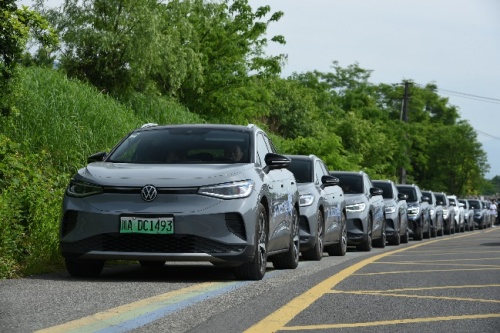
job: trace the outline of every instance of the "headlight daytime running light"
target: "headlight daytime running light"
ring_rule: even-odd
[[[77,180],[73,178],[68,186],[66,191],[67,195],[75,197],[80,197],[80,198],[94,195],[99,194],[103,192],[103,187],[90,183]]]
[[[240,181],[201,187],[198,192],[200,194],[213,197],[224,199],[232,199],[243,198],[248,197],[251,193],[255,185],[254,181],[250,180],[243,180],[245,181]]]
[[[392,214],[396,212],[396,207],[394,206],[386,206],[385,209],[385,213],[388,214]]]
[[[312,205],[314,201],[314,196],[311,194],[302,194],[304,195],[300,195],[299,202],[299,206],[304,207]]]
[[[411,207],[409,208],[408,209],[408,214],[411,215],[418,215],[420,210],[420,207]]]
[[[358,203],[354,204],[350,204],[346,206],[346,211],[349,212],[361,212],[365,210],[366,206],[366,204],[364,203]]]

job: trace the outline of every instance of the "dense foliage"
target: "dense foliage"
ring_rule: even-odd
[[[419,85],[413,82],[409,87],[408,122],[401,121],[404,84],[371,84],[370,71],[353,64],[344,68],[334,61],[331,72],[295,73],[286,79],[279,75],[285,55],[267,56],[264,51],[269,42],[285,43],[284,36],[266,37],[267,25],[278,22],[283,13],[272,13],[269,5],[253,9],[246,0],[226,0],[215,2],[200,0],[65,0],[60,9],[45,9],[39,1],[38,11],[29,14],[40,23],[47,18],[57,31],[57,38],[43,40],[37,52],[20,57],[29,35],[36,36],[34,26],[25,24],[22,36],[1,21],[0,40],[12,42],[15,53],[0,48],[0,69],[7,70],[16,83],[3,93],[2,102],[6,110],[0,118],[0,227],[4,232],[0,236],[0,278],[44,271],[61,260],[57,254],[57,235],[60,201],[69,176],[84,164],[91,153],[108,150],[128,131],[148,122],[164,124],[181,123],[255,123],[269,131],[281,152],[289,154],[314,154],[322,158],[331,170],[364,170],[373,178],[398,180],[400,168],[406,169],[408,182],[415,182],[424,188],[462,196],[499,192],[498,176],[490,183],[483,179],[488,167],[485,154],[471,125],[460,118],[459,111],[437,92],[436,84]],[[28,9],[18,10],[12,0],[2,13],[12,19],[21,17]],[[62,44],[56,53],[50,51],[58,37]],[[43,31],[52,31],[47,25],[41,25]],[[17,65],[19,72],[10,71]]]

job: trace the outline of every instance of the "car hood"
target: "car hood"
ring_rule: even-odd
[[[94,162],[79,170],[75,178],[102,186],[142,186],[149,184],[159,187],[193,187],[237,181],[250,178],[249,172],[255,168],[255,164],[147,164],[114,163],[110,162]]]
[[[363,202],[367,202],[366,197],[363,193],[361,194],[344,194],[345,198],[346,205],[348,205]]]
[[[309,193],[313,194],[314,184],[309,182],[307,183],[297,183],[298,190],[300,195]]]

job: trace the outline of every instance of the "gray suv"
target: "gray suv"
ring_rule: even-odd
[[[328,170],[323,161],[318,157],[314,155],[305,156],[301,155],[286,155],[292,160],[288,168],[294,174],[297,181],[300,197],[300,247],[303,259],[310,260],[321,260],[324,250],[330,255],[336,255],[341,256],[345,255],[347,248],[346,205],[342,189],[338,186],[339,179],[328,174]]]
[[[64,195],[60,228],[60,247],[68,272],[74,276],[88,277],[99,275],[106,260],[135,260],[145,267],[161,267],[168,261],[199,261],[212,262],[215,266],[232,267],[237,279],[261,280],[265,274],[268,257],[276,269],[295,269],[298,264],[300,251],[299,230],[299,195],[295,176],[287,169],[291,160],[278,154],[273,144],[264,131],[254,125],[243,126],[227,125],[183,125],[161,126],[149,124],[127,134],[109,153],[98,153],[88,158],[89,164],[73,176]]]
[[[382,195],[383,191],[373,185],[371,180],[367,174],[363,172],[335,171],[330,171],[331,175],[338,178],[345,195],[347,216],[348,245],[355,245],[359,251],[370,251],[372,246],[384,248],[386,244],[386,225],[384,211],[384,201]]]
[[[408,211],[408,218],[411,234],[414,240],[422,240],[424,235],[430,235],[431,228],[430,221],[430,213],[429,198],[423,195],[418,185],[414,184],[398,184],[397,187],[400,192],[407,195]]]
[[[407,214],[407,203],[406,201],[407,195],[399,192],[392,180],[374,180],[373,183],[374,186],[383,190],[384,206],[387,226],[386,227],[386,232],[388,243],[391,245],[398,245],[401,243],[408,243],[409,239],[408,221]]]

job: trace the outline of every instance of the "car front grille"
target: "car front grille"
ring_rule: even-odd
[[[219,254],[239,252],[246,247],[243,245],[230,245],[207,239],[202,237],[190,235],[154,235],[122,234],[102,234],[91,237],[75,242],[61,242],[61,252],[66,253],[82,254],[92,251],[140,252],[145,253],[202,253]]]

